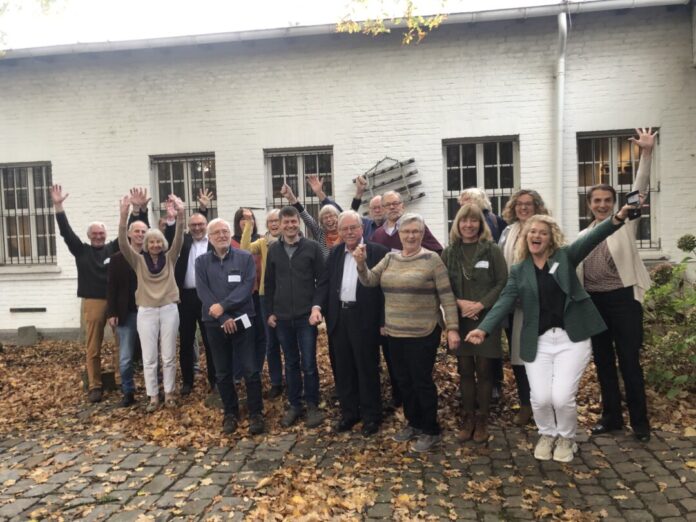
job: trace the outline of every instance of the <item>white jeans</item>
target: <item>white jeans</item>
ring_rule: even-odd
[[[565,330],[558,328],[552,328],[539,337],[536,358],[532,363],[525,362],[524,365],[530,386],[533,415],[540,434],[554,437],[559,436],[571,439],[575,438],[577,426],[577,416],[576,397],[581,377],[591,357],[591,343],[590,339],[575,343],[570,340]]]
[[[176,341],[179,324],[179,316],[177,304],[173,303],[160,307],[139,307],[137,317],[137,330],[141,341],[143,364],[143,370],[147,395],[152,398],[158,395],[158,377],[157,373],[158,357],[158,340],[161,347],[163,382],[165,393],[173,393],[175,389],[176,373]]]

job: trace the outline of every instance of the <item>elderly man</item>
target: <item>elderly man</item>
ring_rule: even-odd
[[[377,229],[381,226],[384,220],[384,214],[382,204],[382,198],[379,194],[370,199],[368,206],[369,217],[362,217],[363,231],[363,237],[365,241],[369,241],[372,237]],[[368,186],[366,177],[362,175],[357,177],[355,181],[356,185],[356,193],[351,203],[351,208],[357,212],[362,204],[362,198]]]
[[[252,255],[248,252],[230,247],[232,234],[230,224],[219,218],[208,223],[207,234],[214,249],[199,256],[196,260],[196,290],[202,305],[202,316],[215,365],[217,386],[224,406],[223,432],[229,434],[236,431],[239,417],[239,404],[234,382],[234,363],[235,359],[242,365],[247,394],[247,402],[249,413],[249,433],[253,435],[263,433],[264,429],[262,393],[260,373],[255,358],[255,334],[254,321],[262,319],[255,316],[252,293],[256,279],[256,269]]]
[[[319,280],[314,295],[310,324],[317,325],[325,315],[327,325],[327,333],[333,341],[336,364],[335,379],[342,416],[334,429],[338,432],[348,431],[362,419],[362,435],[367,436],[377,433],[381,418],[381,404],[379,370],[379,331],[383,323],[383,295],[380,287],[367,288],[359,282],[357,268],[352,252],[362,241],[363,233],[362,220],[357,212],[349,210],[340,214],[338,221],[338,230],[342,243],[332,248],[326,263],[326,268]],[[367,266],[373,268],[388,252],[385,247],[372,243],[366,243]]]
[[[107,233],[105,225],[100,222],[93,222],[88,225],[87,232],[89,243],[83,243],[73,230],[68,221],[63,204],[69,194],[63,192],[61,185],[56,184],[51,187],[51,196],[59,230],[70,252],[75,258],[78,279],[77,296],[82,298],[82,314],[85,331],[86,355],[86,365],[88,381],[88,400],[94,403],[102,400],[101,362],[101,349],[106,321],[107,299],[107,268],[111,256],[119,250],[117,239],[106,243]],[[145,189],[133,188],[130,192],[133,203],[133,213],[129,219],[129,223],[138,219],[147,220],[147,204],[149,200]]]
[[[181,253],[177,261],[175,269],[175,276],[180,296],[179,308],[180,366],[182,378],[181,396],[186,396],[191,393],[194,385],[195,341],[196,325],[199,327],[206,355],[208,381],[211,389],[215,387],[215,368],[201,314],[201,303],[196,292],[195,262],[198,257],[207,252],[210,248],[206,232],[208,208],[213,197],[210,191],[201,189],[198,196],[199,209],[191,215],[188,221],[188,231],[184,236]],[[170,243],[174,236],[175,226],[173,219],[168,221],[165,235]]]
[[[137,288],[137,275],[120,252],[116,252],[110,259],[107,270],[107,316],[109,325],[117,330],[119,341],[119,368],[121,376],[122,399],[121,406],[126,407],[131,406],[135,401],[135,386],[133,376],[133,356],[138,341],[137,324],[137,306],[135,300],[135,292]],[[128,228],[128,240],[136,251],[142,251],[145,235],[149,228],[147,224],[141,221],[133,221]]]
[[[400,194],[394,191],[388,191],[383,194],[381,200],[385,218],[381,227],[377,229],[372,237],[372,241],[383,245],[392,251],[401,251],[403,247],[398,233],[400,220],[404,212],[404,206]],[[436,252],[439,256],[442,252],[443,248],[426,225],[422,242],[422,246],[427,249]]]
[[[608,328],[603,332],[592,337],[593,355],[601,390],[603,409],[601,421],[592,429],[593,436],[623,428],[621,399],[616,362],[617,357],[624,384],[627,406],[634,435],[640,442],[647,442],[651,439],[643,373],[640,362],[640,352],[643,340],[643,316],[642,301],[651,284],[649,275],[641,259],[635,242],[640,220],[639,214],[618,231],[598,245],[585,260],[580,271],[581,279]],[[587,203],[595,219],[581,235],[593,228],[613,214],[617,198],[615,189],[609,185],[600,184],[593,187],[587,192]],[[648,189],[653,148],[656,134],[647,129],[637,129],[638,139],[630,138],[642,151],[633,190],[645,195]]]

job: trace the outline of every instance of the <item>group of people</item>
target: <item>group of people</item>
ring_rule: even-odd
[[[60,232],[76,260],[86,330],[89,401],[101,401],[99,350],[106,320],[118,330],[123,406],[134,403],[132,355],[136,337],[141,341],[148,412],[159,408],[158,361],[161,356],[165,407],[176,406],[176,338],[179,333],[181,379],[180,396],[190,395],[193,386],[195,333],[198,324],[206,354],[209,386],[219,392],[224,407],[223,432],[234,433],[240,420],[236,385],[245,381],[251,435],[265,431],[261,376],[266,361],[271,385],[267,398],[281,397],[285,386],[288,405],[280,424],[287,428],[303,418],[307,428],[323,424],[316,353],[317,325],[325,321],[331,364],[340,411],[334,431],[349,431],[360,422],[363,436],[378,433],[384,410],[380,380],[380,347],[388,369],[392,407],[403,407],[406,425],[392,437],[399,442],[411,442],[413,451],[427,451],[442,438],[437,418],[438,396],[432,372],[444,332],[448,349],[457,355],[461,394],[461,440],[487,441],[490,402],[502,380],[502,330],[507,336],[520,406],[515,422],[524,425],[533,417],[541,434],[534,450],[536,459],[569,462],[574,458],[577,423],[576,395],[581,377],[593,354],[602,394],[603,413],[594,435],[624,427],[616,361],[622,373],[633,434],[640,442],[651,439],[639,353],[642,343],[642,299],[651,282],[634,243],[640,215],[635,205],[624,205],[616,212],[617,194],[610,185],[599,184],[587,191],[587,203],[595,220],[569,245],[536,190],[519,190],[509,198],[501,217],[495,215],[483,189],[465,189],[444,250],[418,214],[406,213],[399,192],[391,191],[370,198],[368,216],[358,214],[369,182],[360,175],[350,210],[344,211],[324,193],[320,177],[308,176],[308,183],[322,204],[317,221],[309,214],[286,183],[280,192],[289,204],[266,214],[266,233],[260,237],[252,209],[239,208],[231,224],[221,218],[206,221],[211,193],[199,193],[199,210],[189,217],[186,232],[184,202],[170,195],[161,228],[148,228],[147,191],[135,188],[121,200],[118,240],[107,243],[104,224],[91,223],[87,233],[90,243],[82,243],[69,226],[63,207],[66,196],[58,184],[51,191]],[[646,195],[655,133],[639,128],[634,141],[642,151],[634,189]],[[303,223],[311,239],[300,232]]]

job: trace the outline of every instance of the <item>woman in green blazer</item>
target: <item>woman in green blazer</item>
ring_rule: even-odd
[[[606,325],[576,275],[576,267],[598,244],[621,227],[630,207],[625,205],[620,211],[571,244],[563,247],[564,238],[556,222],[550,216],[536,215],[527,221],[518,244],[517,257],[518,263],[512,266],[507,283],[499,299],[478,328],[467,335],[466,341],[479,345],[507,316],[519,298],[524,314],[520,352],[530,384],[532,408],[540,436],[533,455],[540,460],[572,461],[577,448],[574,440],[577,427],[577,411],[575,399],[580,379],[591,357],[590,337],[606,329]]]

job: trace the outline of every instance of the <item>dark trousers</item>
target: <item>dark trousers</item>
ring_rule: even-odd
[[[464,413],[473,413],[475,409],[476,404],[478,404],[478,411],[483,414],[488,415],[489,409],[492,385],[493,385],[491,367],[501,359],[488,358],[477,356],[458,356],[458,369],[460,377],[460,389],[462,409]]]
[[[262,372],[265,360],[266,344],[266,335],[263,317],[264,315],[261,307],[260,298],[258,293],[253,293],[252,297],[256,319],[258,319],[254,322],[255,336],[255,359],[260,375]],[[243,377],[241,369],[242,366],[236,358],[240,355],[235,355],[235,380],[240,381]]]
[[[254,339],[255,329],[253,323],[258,318],[250,318],[252,326],[243,330],[230,335],[225,333],[217,322],[205,324],[213,358],[215,364],[217,385],[224,407],[224,414],[239,417],[239,403],[234,383],[235,361],[242,365],[242,372],[245,382],[247,393],[247,403],[250,416],[261,414],[263,409],[261,380],[256,361]]]
[[[335,361],[335,372],[336,388],[343,418],[353,420],[361,419],[365,422],[379,423],[381,419],[381,399],[379,369],[379,349],[377,329],[370,331],[364,329],[358,308],[340,309],[338,322],[332,335]]]
[[[207,373],[208,382],[212,388],[216,381],[215,365],[211,354],[206,329],[201,317],[202,306],[195,289],[182,289],[180,293],[180,302],[178,306],[179,313],[180,365],[183,383],[193,386],[194,380],[194,347],[196,327],[198,325],[200,329],[206,355]]]
[[[265,296],[260,296],[259,301],[263,323],[265,330],[266,345],[265,348],[265,356],[267,364],[270,381],[273,386],[282,386],[283,382],[283,366],[281,355],[281,349],[277,334],[276,329],[268,326],[267,321],[267,313]]]
[[[634,299],[632,287],[612,291],[590,293],[592,300],[607,325],[608,329],[600,334],[592,337],[593,354],[601,390],[603,409],[602,423],[608,426],[619,427],[623,425],[620,391],[616,363],[617,358],[624,384],[631,425],[635,431],[649,431],[643,370],[640,364],[640,351],[643,341],[643,312],[641,304]]]
[[[403,402],[402,394],[399,387],[393,367],[393,365],[389,343],[389,337],[379,335],[379,342],[382,348],[382,353],[387,367],[391,388],[391,396],[392,404],[396,406],[401,405]]]
[[[524,365],[517,365],[511,364],[511,365],[515,379],[520,405],[527,406],[531,406],[530,391],[530,387],[526,372]],[[504,329],[508,340],[508,344],[511,345],[512,339],[512,327]],[[509,324],[512,324],[512,313],[509,317]]]
[[[389,344],[393,366],[403,399],[404,414],[407,420],[412,427],[422,430],[425,434],[436,435],[440,433],[440,428],[437,421],[437,411],[438,403],[437,390],[433,380],[433,371],[437,349],[440,343],[441,329],[438,325],[430,335],[417,338],[409,338],[389,337]]]

